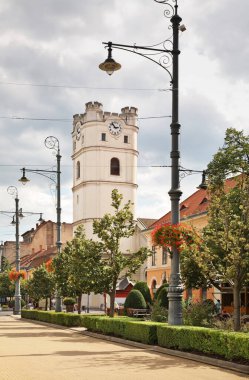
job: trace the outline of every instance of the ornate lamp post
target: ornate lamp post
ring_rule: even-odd
[[[57,252],[60,253],[61,251],[61,244],[62,246],[61,237],[61,187],[60,178],[61,172],[60,165],[61,159],[59,141],[56,137],[50,136],[45,139],[44,143],[47,148],[55,151],[56,155],[57,165],[56,170],[48,170],[32,169],[22,168],[23,176],[18,180],[24,185],[30,180],[26,176],[26,172],[38,174],[50,179],[55,183],[56,187],[56,209],[57,221],[56,225],[57,229],[57,242],[56,240]],[[57,294],[56,299],[55,311],[59,312],[62,311],[62,302],[61,298]],[[56,176],[56,179],[53,177]]]
[[[15,212],[1,211],[0,212],[0,213],[7,214],[14,214],[13,219],[11,223],[15,225],[15,232],[16,254],[16,258],[15,262],[16,266],[16,271],[20,273],[20,249],[19,234],[19,230],[20,218],[24,217],[22,210],[23,209],[19,209],[19,204],[18,191],[16,187],[14,186],[10,186],[7,188],[7,192],[12,196],[14,196],[15,200]],[[20,282],[20,278],[18,277],[15,281],[15,302],[14,311],[13,313],[18,316],[21,312],[21,299]],[[39,222],[40,221],[42,221],[42,213],[25,212],[25,214],[31,215],[35,214],[39,214],[40,216]]]
[[[112,48],[128,51],[137,54],[154,62],[167,71],[170,77],[172,88],[172,108],[171,135],[171,188],[169,192],[171,203],[172,224],[178,224],[180,220],[180,212],[179,208],[180,198],[182,194],[180,187],[179,175],[180,169],[179,161],[180,157],[179,144],[180,126],[178,116],[179,97],[178,99],[179,87],[178,62],[180,53],[179,46],[179,30],[183,31],[186,29],[184,25],[180,25],[182,20],[178,13],[178,7],[177,0],[157,0],[153,1],[166,5],[166,9],[164,13],[166,17],[170,18],[173,33],[171,39],[167,39],[159,44],[151,46],[123,45],[110,42],[102,42],[108,49],[108,57],[103,63],[99,65],[100,69],[105,71],[110,75],[115,71],[120,69],[121,65],[112,59]],[[173,256],[171,264],[171,271],[168,296],[169,300],[169,316],[168,320],[171,325],[182,325],[182,294],[183,290],[181,280],[180,271],[179,252],[176,246],[173,251]],[[169,67],[172,62],[172,72],[169,71]],[[147,53],[141,53],[141,51],[147,51]],[[168,45],[170,49],[166,48]],[[175,4],[171,4],[171,1]]]

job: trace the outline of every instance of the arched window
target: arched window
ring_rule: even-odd
[[[120,163],[118,158],[112,158],[110,164],[110,174],[113,175],[120,175]]]
[[[76,168],[76,177],[77,179],[80,178],[80,163],[81,162],[77,161]]]

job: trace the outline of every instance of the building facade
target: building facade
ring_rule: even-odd
[[[93,220],[102,218],[107,213],[113,213],[113,208],[111,205],[111,194],[113,189],[117,189],[123,196],[123,205],[130,200],[134,219],[136,219],[137,166],[137,159],[138,155],[137,144],[138,129],[137,122],[137,108],[133,107],[126,107],[122,108],[120,113],[116,113],[103,111],[103,107],[101,103],[95,101],[86,103],[84,114],[77,114],[73,116],[72,146],[73,176],[73,224],[74,230],[78,225],[83,224],[87,238],[94,238],[92,227]],[[128,239],[122,239],[120,248],[122,252],[136,252],[142,245],[146,247],[146,240],[139,232],[144,228],[138,220],[136,227],[136,231],[134,235]],[[83,297],[83,304],[89,303],[91,307],[99,307],[103,302],[102,296],[97,297],[91,294],[90,297]],[[145,278],[145,265],[133,278],[137,280],[141,280]]]

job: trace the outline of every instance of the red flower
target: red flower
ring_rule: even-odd
[[[10,271],[9,274],[9,278],[11,281],[15,281],[19,278],[23,278],[24,279],[26,275],[25,272],[26,271],[20,270],[21,271],[17,271],[14,269]]]
[[[183,226],[179,224],[172,224],[168,223],[155,227],[151,234],[153,244],[165,247],[171,250],[172,247],[176,247],[180,251],[183,244],[191,245],[194,241],[194,235],[195,235],[194,231],[190,230]]]

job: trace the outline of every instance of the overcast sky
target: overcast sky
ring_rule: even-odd
[[[52,135],[59,139],[62,157],[62,221],[72,222],[72,175],[71,148],[72,116],[77,113],[84,113],[86,101],[101,101],[104,111],[119,112],[123,106],[137,106],[140,118],[138,145],[139,153],[137,217],[158,218],[170,210],[168,191],[170,187],[170,168],[152,168],[153,165],[170,165],[170,117],[152,119],[154,117],[171,115],[170,77],[162,68],[139,56],[118,50],[113,51],[113,57],[122,64],[122,69],[110,77],[98,69],[98,65],[106,59],[106,52],[101,41],[111,41],[123,44],[154,45],[170,37],[170,20],[164,17],[165,6],[152,0],[0,0],[0,154],[1,179],[0,184],[0,210],[14,211],[14,200],[7,192],[8,185],[18,186],[20,205],[24,211],[43,212],[44,218],[56,221],[55,201],[49,180],[34,174],[28,177],[32,180],[24,187],[17,181],[21,175],[20,168],[49,169],[55,164],[55,156],[44,145],[45,137]],[[181,134],[181,166],[196,170],[204,170],[218,148],[222,146],[226,128],[231,127],[249,132],[248,116],[249,72],[249,47],[248,26],[249,0],[218,0],[179,0],[179,13],[187,30],[180,34],[180,76],[179,91]],[[182,200],[194,192],[201,179],[200,175],[192,175],[181,180]],[[9,225],[11,219],[1,214],[0,219],[0,240],[14,240],[14,228]],[[35,216],[22,219],[20,229],[22,233],[35,225]]]

